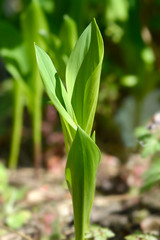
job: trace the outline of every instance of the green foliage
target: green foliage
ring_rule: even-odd
[[[115,21],[117,20],[122,21],[122,22],[127,20],[128,16],[128,12],[129,4],[127,0],[121,0],[117,2],[116,0],[109,0],[108,3],[108,5],[106,11],[106,19],[109,21]]]
[[[159,46],[155,36],[156,32],[150,25],[149,23],[153,17],[149,13],[151,8],[155,13],[158,6],[156,1],[153,5],[145,2],[141,3],[139,1],[131,0],[133,1],[123,0],[118,1],[107,0],[105,6],[105,10],[104,14],[106,21],[102,22],[105,26],[105,40],[106,46],[110,46],[108,47],[105,55],[103,73],[105,77],[102,80],[102,86],[108,85],[107,92],[103,101],[98,109],[101,118],[99,126],[102,126],[103,120],[107,122],[111,117],[116,115],[116,123],[121,133],[121,139],[126,146],[132,147],[136,146],[136,142],[133,131],[138,126],[145,123],[147,119],[151,117],[155,112],[159,110],[160,106],[158,96],[156,100],[154,90],[159,84],[158,76],[159,74],[155,63],[158,59]],[[112,98],[110,85],[114,83],[117,89],[117,94],[115,98]],[[104,124],[100,130],[104,132],[105,127],[109,131],[110,129]],[[114,121],[111,118],[111,123],[115,130]],[[103,91],[103,87],[100,91],[100,96]],[[156,48],[153,47],[153,41],[156,46]],[[139,18],[135,17],[138,15],[142,17]],[[141,23],[145,21],[145,26]]]
[[[69,55],[74,46],[78,36],[77,29],[80,31],[88,24],[93,17],[97,18],[104,40],[106,48],[104,62],[102,72],[102,81],[98,109],[98,126],[99,130],[104,132],[102,142],[106,137],[111,128],[115,131],[113,135],[118,135],[117,130],[121,131],[121,135],[126,145],[133,146],[133,129],[140,124],[141,124],[159,108],[159,102],[154,99],[149,104],[153,107],[147,108],[143,104],[148,94],[159,86],[159,75],[157,65],[159,58],[159,47],[157,38],[159,29],[158,23],[159,17],[157,13],[160,7],[157,0],[153,4],[131,0],[106,0],[88,0],[79,2],[75,1],[71,1],[67,2],[63,0],[56,1],[48,0],[20,0],[12,5],[11,1],[4,1],[1,3],[0,16],[1,23],[7,23],[1,30],[3,33],[0,40],[6,48],[1,51],[6,57],[5,66],[15,80],[20,82],[23,94],[22,106],[26,103],[30,110],[34,132],[34,137],[35,141],[41,141],[40,131],[36,134],[36,129],[40,129],[41,121],[41,111],[39,109],[41,105],[42,96],[42,87],[40,83],[38,86],[39,79],[35,65],[35,58],[33,48],[33,41],[45,49],[53,61],[59,76],[63,81],[65,78],[65,70]],[[131,98],[135,100],[129,105],[129,109],[135,109],[131,117],[124,116],[123,101],[129,102]],[[114,123],[113,116],[119,115],[119,111],[123,114],[123,119],[116,116],[117,128]],[[9,25],[14,26],[14,30],[7,26]],[[153,14],[149,14],[151,7]],[[130,111],[125,114],[130,116]],[[19,36],[17,38],[17,31]],[[131,140],[129,141],[129,134]],[[36,72],[34,77],[34,71]]]
[[[89,231],[85,233],[85,239],[89,239],[102,240],[106,240],[110,238],[114,237],[114,233],[111,231],[109,229],[96,226],[91,226],[90,230]]]
[[[52,225],[53,233],[50,237],[49,240],[58,240],[63,239],[62,235],[61,234],[60,228],[60,224],[58,220],[56,219],[57,220],[53,221]]]
[[[149,169],[149,170],[146,171],[143,175],[143,179],[144,185],[143,183],[142,191],[148,190],[152,187],[156,185],[154,184],[158,184],[159,187],[160,183],[160,160],[158,159],[154,159]]]
[[[34,43],[35,41],[44,48],[45,48],[45,44],[43,43],[39,34],[40,29],[48,30],[48,24],[45,16],[41,8],[39,1],[31,1],[31,2],[28,7],[22,15],[21,18],[22,32],[26,46],[29,61],[31,65],[30,74],[28,81],[28,84],[32,93],[32,97],[31,102],[29,109],[31,113],[33,130],[34,155],[35,167],[40,167],[41,163],[41,135],[42,115],[42,105],[43,87],[41,83],[41,81],[39,73],[36,67],[36,60],[34,50]]]
[[[149,157],[153,158],[153,160],[150,167],[143,175],[143,184],[142,191],[147,190],[154,186],[157,182],[159,185],[160,181],[160,161],[158,157],[158,156],[160,152],[160,144],[159,133],[159,129],[153,132],[145,127],[140,127],[136,129],[135,134],[138,138],[143,147],[142,150],[142,157]]]
[[[21,28],[19,32],[13,25],[6,21],[0,21],[0,29],[4,36],[0,40],[0,53],[5,63],[5,67],[14,79],[14,97],[13,128],[11,144],[11,150],[9,160],[9,167],[13,168],[17,167],[23,122],[23,110],[26,103],[32,120],[33,134],[35,166],[40,166],[41,144],[41,122],[42,100],[43,89],[38,71],[36,67],[36,61],[34,49],[34,42],[46,49],[46,44],[48,49],[53,49],[52,54],[55,50],[56,57],[53,59],[58,59],[56,66],[63,65],[62,75],[64,76],[66,62],[71,51],[77,39],[77,31],[75,22],[70,17],[66,15],[63,21],[58,40],[60,42],[59,49],[54,40],[50,36],[51,36],[49,29],[47,20],[41,8],[44,3],[37,1],[31,1],[29,5],[26,7],[19,18]],[[47,36],[52,39],[46,40]],[[50,47],[49,42],[53,42]],[[55,48],[52,47],[55,43]]]
[[[158,137],[157,139],[157,135],[159,135],[159,131],[158,131],[155,133],[151,133],[149,130],[144,127],[140,127],[136,129],[135,134],[138,138],[140,142],[141,142],[143,147],[142,152],[142,157],[144,157],[144,158],[149,156],[153,156],[155,153],[160,152],[160,143]]]
[[[100,152],[94,141],[95,139],[95,132],[90,138],[97,102],[101,68],[103,56],[103,43],[102,38],[95,20],[93,20],[80,37],[72,52],[67,64],[66,71],[66,89],[58,75],[56,70],[49,57],[40,47],[35,46],[38,66],[44,85],[50,99],[60,114],[68,156],[66,167],[66,179],[72,198],[74,213],[75,232],[76,240],[83,240],[85,231],[89,228],[89,218],[94,196],[95,180],[98,164],[100,160]]]
[[[156,132],[152,132],[150,131],[145,127],[138,127],[135,132],[135,134],[138,138],[143,147],[142,153],[142,157],[155,156],[153,155],[160,151],[160,146],[159,135],[159,131],[157,128]]]
[[[3,32],[3,36],[0,40],[0,53],[5,63],[6,68],[13,78],[15,83],[14,94],[14,110],[13,129],[11,145],[11,151],[9,159],[9,167],[14,168],[17,166],[20,144],[21,140],[21,136],[23,121],[23,110],[26,102],[32,117],[33,128],[34,150],[34,158],[37,163],[40,155],[41,143],[41,108],[42,96],[43,90],[40,77],[38,72],[36,68],[36,60],[34,52],[34,41],[36,41],[44,47],[44,43],[40,42],[41,38],[37,32],[41,29],[48,29],[46,20],[40,5],[38,1],[31,1],[28,7],[21,16],[21,22],[22,28],[21,33],[12,25],[5,21],[0,21],[0,31]],[[36,166],[40,165],[38,162]]]
[[[130,235],[124,238],[127,240],[158,240],[158,236],[157,236],[150,234],[135,233],[135,234]]]
[[[138,139],[141,140],[142,140],[149,137],[150,136],[150,132],[149,129],[148,129],[145,127],[144,127],[140,126],[142,127],[137,127],[135,130],[135,134]]]
[[[24,224],[28,222],[28,221],[31,217],[31,213],[27,210],[23,210],[19,211],[13,214],[9,215],[6,219],[6,224],[10,227],[14,229],[18,229],[24,225]]]
[[[25,77],[29,72],[30,67],[27,56],[27,52],[21,35],[12,25],[4,21],[3,20],[0,24],[0,32],[4,32],[3,36],[0,40],[0,55],[2,56],[5,63],[6,68],[10,73],[12,76],[14,80],[14,108],[13,131],[11,145],[11,150],[9,160],[9,166],[14,169],[17,165],[21,137],[22,125],[22,120],[24,104],[24,96],[25,94],[27,98],[31,98],[30,94],[29,89],[25,81],[24,80]],[[13,41],[9,40],[13,37]]]
[[[0,39],[0,54],[2,57],[5,63],[5,65],[7,69],[11,74],[16,81],[20,82],[20,83],[23,87],[25,91],[28,91],[26,83],[25,84],[23,76],[27,76],[30,70],[30,64],[28,60],[27,53],[23,40],[22,36],[21,35],[13,25],[5,21],[1,21],[0,24],[0,31],[3,32],[3,38]],[[10,41],[11,38],[13,38],[13,41]]]
[[[126,87],[132,87],[136,85],[138,81],[137,77],[133,75],[126,75],[128,76],[123,76],[121,80],[122,85]]]
[[[148,138],[144,146],[142,153],[142,157],[146,157],[150,155],[151,155],[151,156],[157,152],[159,152],[160,150],[160,143],[156,138],[152,137],[151,137],[149,138]]]

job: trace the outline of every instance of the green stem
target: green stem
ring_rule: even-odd
[[[34,105],[33,114],[33,133],[34,151],[34,159],[35,169],[39,169],[41,165],[41,134],[42,128],[41,130],[42,122],[42,93],[43,93],[41,80],[39,75],[38,72],[35,78],[35,85],[34,98],[34,102],[33,107]]]
[[[23,114],[23,109],[24,105],[23,100],[23,92],[21,86],[18,81],[15,81],[14,84],[15,84],[14,97],[14,109],[13,126],[13,130],[12,134],[11,147],[9,159],[9,168],[14,169],[16,168],[18,163],[18,159],[20,147],[21,136],[22,132]]]

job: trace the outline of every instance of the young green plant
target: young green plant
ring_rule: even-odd
[[[32,0],[25,12],[22,14],[21,19],[22,31],[27,50],[28,54],[28,56],[31,66],[30,77],[28,83],[32,93],[32,102],[30,106],[30,111],[32,119],[33,136],[34,154],[34,158],[35,168],[38,169],[41,165],[41,138],[42,118],[42,106],[43,88],[39,74],[36,67],[36,62],[34,48],[34,43],[35,41],[43,47],[46,48],[46,46],[42,40],[39,34],[40,29],[42,29],[47,31],[48,29],[48,23],[46,18],[41,8],[39,1]]]
[[[84,234],[89,228],[90,213],[93,201],[95,188],[95,180],[98,166],[100,159],[100,151],[95,143],[95,133],[92,134],[92,130],[98,97],[101,69],[104,49],[103,48],[103,41],[99,30],[95,20],[93,20],[81,35],[71,54],[66,67],[65,83],[66,88],[58,75],[58,74],[49,56],[39,47],[35,45],[38,66],[43,83],[46,90],[51,101],[59,113],[62,125],[65,140],[66,148],[68,155],[65,173],[67,184],[72,197],[74,214],[75,234],[76,240],[84,240]]]
[[[13,124],[13,130],[11,140],[11,146],[9,160],[9,168],[16,168],[18,159],[21,139],[21,135],[23,122],[24,99],[26,95],[28,100],[30,97],[30,92],[27,84],[24,80],[28,73],[30,68],[29,62],[27,58],[27,54],[26,51],[21,34],[9,23],[5,21],[0,21],[0,31],[4,33],[0,41],[0,55],[3,59],[5,66],[7,70],[11,75],[13,79],[14,91],[14,101]],[[12,41],[9,40],[12,39]]]

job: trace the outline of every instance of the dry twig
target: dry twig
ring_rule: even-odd
[[[17,235],[25,239],[26,240],[34,240],[32,238],[21,232],[19,232],[15,230],[11,229],[4,225],[0,223],[0,228],[1,228],[9,232],[15,233]]]

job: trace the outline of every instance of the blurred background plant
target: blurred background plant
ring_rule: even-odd
[[[135,135],[138,139],[142,149],[142,154],[141,154],[143,158],[149,157],[152,161],[151,160],[149,168],[143,175],[143,182],[142,191],[146,191],[149,190],[157,185],[159,186],[160,182],[160,157],[159,159],[160,153],[160,114],[159,112],[154,115],[149,123],[145,126],[143,126],[137,127],[135,131]]]
[[[29,166],[33,165],[33,158],[37,167],[41,164],[41,158],[46,165],[45,161],[51,154],[60,155],[64,154],[63,148],[64,144],[58,119],[54,108],[46,106],[48,99],[43,92],[40,78],[37,72],[33,47],[33,42],[37,43],[49,53],[62,79],[65,73],[65,67],[69,56],[79,35],[91,20],[94,16],[97,21],[104,39],[105,51],[102,73],[99,99],[96,117],[95,126],[97,133],[98,143],[102,150],[110,154],[116,155],[122,160],[126,160],[128,155],[131,151],[135,151],[137,143],[134,133],[135,126],[143,125],[160,107],[159,95],[160,93],[159,74],[160,56],[159,52],[160,8],[160,0],[151,1],[121,0],[99,0],[68,1],[60,0],[16,0],[10,1],[6,0],[2,0],[0,4],[0,30],[1,34],[0,45],[0,98],[1,102],[0,107],[0,157],[9,163],[9,167],[16,167],[19,158],[19,164],[24,166]],[[34,147],[32,143],[32,136],[33,136]],[[43,142],[43,146],[41,150],[41,142]],[[41,133],[43,137],[42,141]]]

